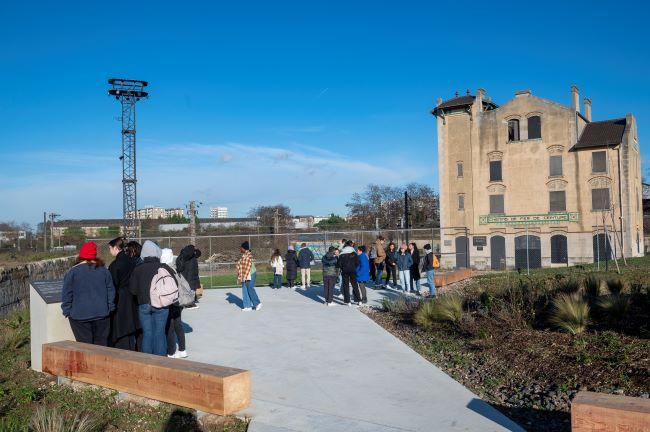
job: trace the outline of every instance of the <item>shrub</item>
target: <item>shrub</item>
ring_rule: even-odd
[[[461,321],[463,314],[463,300],[461,296],[454,294],[447,294],[433,300],[422,303],[414,315],[414,320],[416,324],[426,328],[430,327],[434,322],[439,321],[443,322],[445,321],[457,324]]]
[[[571,295],[567,294],[560,294],[553,302],[553,309],[549,318],[550,324],[556,328],[566,331],[572,334],[579,334],[585,331],[589,322],[589,313],[590,309],[586,301],[576,294]]]
[[[0,350],[4,350],[13,351],[18,349],[29,343],[30,338],[28,321],[29,321],[28,311],[22,310],[10,314],[4,321],[3,329],[0,333]]]
[[[400,314],[409,314],[415,312],[413,311],[417,308],[419,301],[400,296],[397,299],[393,300],[386,298],[382,299],[382,306],[384,310],[391,313]]]
[[[593,275],[589,275],[584,281],[585,293],[588,297],[595,298],[599,296],[600,294],[601,280]]]
[[[623,288],[623,282],[619,279],[611,279],[607,281],[607,286],[610,293],[615,296],[620,294]]]
[[[600,300],[599,305],[605,316],[606,320],[612,323],[617,323],[623,320],[627,313],[631,302],[629,296],[620,294],[616,295],[613,295]]]
[[[569,294],[573,294],[578,292],[580,288],[580,283],[578,280],[574,279],[570,278],[572,279],[564,279],[559,283],[558,290],[559,291],[563,293]]]

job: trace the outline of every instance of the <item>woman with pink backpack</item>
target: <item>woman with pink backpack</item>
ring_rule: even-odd
[[[138,298],[138,315],[143,333],[141,347],[141,352],[163,356],[167,355],[166,326],[170,306],[178,300],[178,286],[172,269],[167,265],[160,262],[162,251],[160,247],[153,242],[146,240],[143,245],[141,255],[143,262],[134,269],[129,282],[129,291]]]

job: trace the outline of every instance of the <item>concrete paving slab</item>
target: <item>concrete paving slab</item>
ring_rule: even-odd
[[[240,414],[252,417],[249,432],[322,431],[487,431],[522,430],[519,426],[494,409],[382,328],[357,309],[341,305],[327,308],[321,299],[322,287],[316,286],[308,290],[257,288],[264,307],[259,311],[241,312],[241,289],[207,290],[198,309],[182,312],[187,332],[187,349],[191,360],[252,370],[252,405]],[[397,296],[396,292],[369,290],[369,301],[379,303],[384,296]]]

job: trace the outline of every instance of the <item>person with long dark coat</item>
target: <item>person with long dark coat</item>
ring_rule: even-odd
[[[421,276],[419,268],[420,268],[420,255],[419,251],[415,242],[409,243],[409,250],[411,254],[413,263],[410,269],[410,284],[412,289],[415,289],[416,294],[420,295],[420,282]]]
[[[131,274],[137,263],[137,258],[128,255],[125,250],[126,242],[124,238],[120,237],[109,242],[109,251],[115,258],[113,262],[109,265],[109,270],[115,287],[116,295],[115,301],[116,309],[112,314],[110,318],[110,327],[109,346],[122,349],[136,351],[136,336],[140,329],[140,325],[137,315],[137,303],[129,290],[129,282]]]
[[[196,303],[198,299],[196,296],[196,290],[201,287],[198,264],[198,259],[201,255],[201,251],[191,244],[184,247],[180,252],[176,260],[176,271],[181,274],[186,279],[195,295],[195,302],[192,304],[185,307],[185,309],[196,309],[199,307]]]
[[[285,256],[285,261],[286,275],[287,281],[289,288],[294,288],[294,284],[297,277],[299,262],[297,254],[293,246],[290,245],[288,248],[288,252]]]

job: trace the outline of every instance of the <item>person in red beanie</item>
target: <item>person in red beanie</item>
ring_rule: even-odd
[[[93,242],[85,242],[80,249],[76,264],[66,273],[63,283],[61,308],[64,316],[68,318],[73,334],[78,342],[107,346],[110,327],[109,315],[115,308],[115,289],[110,272],[106,269],[102,260],[97,257],[97,245]]]

